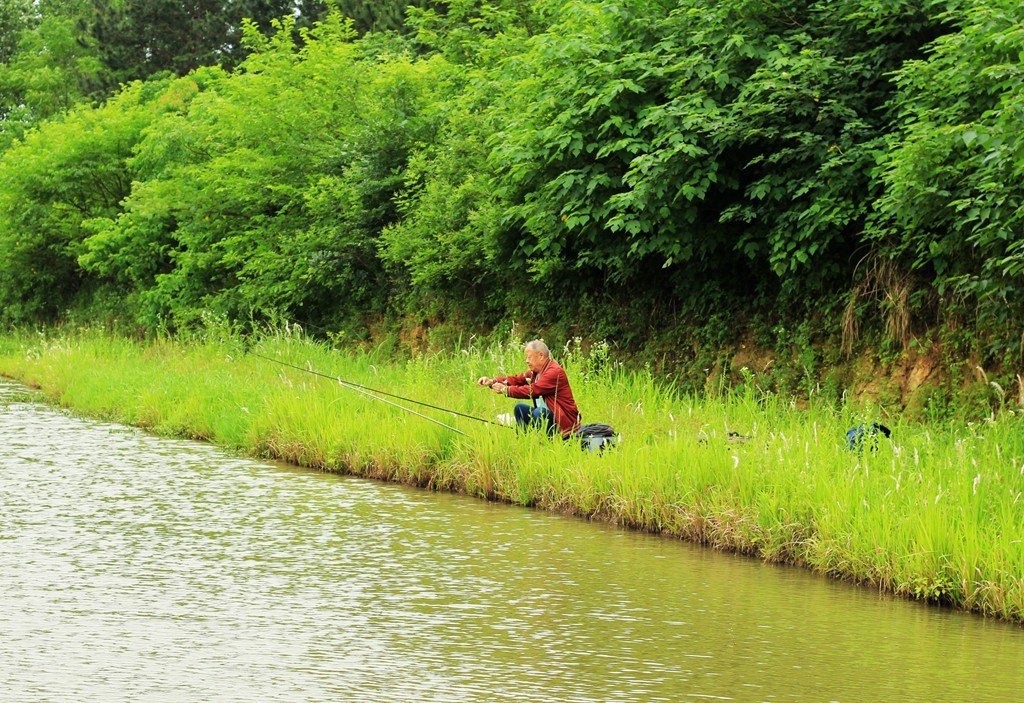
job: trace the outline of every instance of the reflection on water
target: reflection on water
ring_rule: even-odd
[[[517,508],[238,459],[206,445],[155,438],[119,426],[83,421],[38,406],[9,402],[0,411],[0,607],[0,698],[5,701],[537,701],[1000,701],[1016,699],[1024,683],[1024,629],[896,600],[789,568],[774,567],[664,539]]]

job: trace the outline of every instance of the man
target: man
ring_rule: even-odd
[[[511,398],[533,400],[533,405],[519,402],[514,409],[514,417],[519,427],[544,427],[550,436],[557,428],[563,438],[567,438],[580,426],[580,414],[573,398],[566,374],[560,365],[550,358],[550,351],[546,344],[539,340],[533,340],[525,346],[526,363],[530,370],[523,374],[492,378],[480,377],[477,385],[489,387],[495,392]],[[536,406],[536,398],[544,399],[545,406]]]

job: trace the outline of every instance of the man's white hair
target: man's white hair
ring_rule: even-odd
[[[550,358],[550,351],[548,346],[540,339],[535,339],[526,344],[526,350],[532,350],[541,354],[546,357]]]

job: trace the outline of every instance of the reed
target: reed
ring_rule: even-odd
[[[895,594],[1024,622],[1024,415],[1010,409],[977,424],[935,426],[882,417],[879,409],[849,400],[840,407],[815,401],[800,410],[789,400],[761,390],[753,373],[736,392],[682,395],[644,371],[623,370],[599,346],[584,354],[576,344],[555,353],[568,371],[586,421],[608,422],[623,435],[619,447],[599,455],[582,451],[577,445],[407,405],[465,433],[455,432],[324,379],[261,359],[253,353],[490,420],[511,410],[511,402],[474,385],[477,376],[523,368],[519,342],[474,346],[394,362],[371,350],[336,350],[292,332],[271,332],[255,340],[217,333],[193,340],[135,342],[87,329],[55,335],[12,333],[0,338],[0,372],[40,390],[47,398],[78,413],[144,427],[156,433],[204,439],[248,455],[570,513],[670,535],[871,584]],[[860,452],[847,449],[845,432],[858,423],[882,419],[894,430],[893,438]],[[737,442],[730,431],[750,438]]]

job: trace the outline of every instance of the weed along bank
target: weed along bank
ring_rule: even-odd
[[[255,340],[225,335],[200,340],[141,342],[91,331],[47,335],[10,333],[0,340],[0,371],[76,414],[121,422],[162,435],[203,439],[248,456],[276,459],[324,471],[358,475],[576,515],[747,554],[769,562],[787,563],[898,595],[1017,622],[1024,620],[1024,537],[1019,517],[1024,485],[1024,443],[1020,413],[1004,412],[979,423],[922,425],[851,400],[840,405],[810,402],[807,408],[748,383],[736,392],[681,394],[649,372],[595,364],[576,347],[558,355],[584,417],[609,425],[622,440],[606,451],[582,451],[580,442],[517,432],[496,421],[511,408],[504,394],[481,392],[477,379],[523,370],[523,341],[394,359],[366,350],[340,351],[299,335],[269,334]],[[853,442],[850,428],[862,428]]]
[[[86,418],[32,401],[24,385],[0,378],[0,492],[3,508],[0,577],[4,701],[50,702],[142,699],[284,703],[454,703],[688,700],[899,701],[909,703],[955,703],[969,689],[971,703],[1005,703],[1021,685],[1024,633],[1017,624],[935,609],[793,568],[772,567],[751,559],[604,523],[244,457],[208,443],[162,437],[120,424]]]

